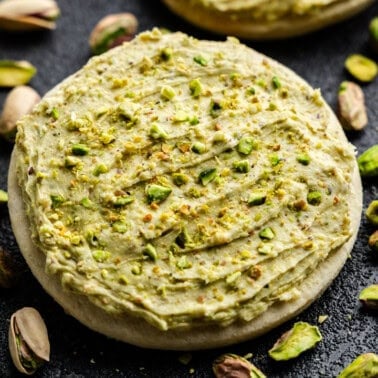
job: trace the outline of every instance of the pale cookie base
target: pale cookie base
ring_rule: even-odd
[[[374,0],[347,0],[325,8],[324,11],[312,16],[296,17],[281,19],[270,22],[263,22],[251,19],[234,19],[227,13],[220,12],[198,5],[191,5],[188,0],[163,0],[168,7],[174,12],[196,26],[224,35],[231,35],[243,38],[252,39],[277,39],[296,36],[308,33],[338,22],[348,18],[358,13],[374,3]]]
[[[155,328],[142,319],[129,316],[119,317],[112,316],[93,304],[84,296],[64,291],[61,286],[59,277],[47,275],[45,271],[45,256],[32,242],[21,191],[17,183],[16,161],[17,149],[13,152],[9,170],[8,186],[9,196],[9,210],[13,230],[22,253],[32,272],[46,291],[71,315],[88,327],[109,337],[142,347],[176,350],[188,350],[212,348],[233,344],[261,335],[295,316],[307,307],[322,294],[338,274],[352,250],[359,226],[362,207],[362,191],[360,177],[356,165],[353,177],[352,190],[350,201],[352,210],[351,215],[353,235],[344,245],[333,253],[298,287],[302,293],[301,297],[294,301],[275,304],[259,317],[249,322],[236,322],[227,327],[209,326],[191,329],[162,331]],[[340,139],[345,138],[336,119],[331,122],[335,131],[340,129]]]

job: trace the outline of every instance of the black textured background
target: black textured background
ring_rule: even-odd
[[[12,313],[23,306],[32,306],[38,309],[46,321],[51,341],[51,362],[43,367],[35,376],[42,377],[212,377],[211,365],[214,358],[225,352],[241,354],[253,353],[252,361],[270,377],[334,377],[359,354],[371,351],[378,352],[378,333],[377,316],[362,309],[357,299],[359,291],[366,286],[378,282],[377,262],[367,245],[367,240],[373,229],[363,216],[358,238],[352,254],[339,276],[321,298],[298,317],[260,338],[222,349],[193,352],[191,361],[186,365],[179,362],[180,352],[155,351],[142,349],[108,339],[89,330],[67,315],[41,288],[31,274],[20,256],[18,248],[10,228],[7,206],[0,208],[0,245],[10,250],[15,256],[24,270],[21,282],[16,288],[8,290],[0,289],[0,377],[11,377],[17,375],[8,353],[7,338],[9,319]],[[87,39],[95,23],[106,14],[127,11],[133,12],[139,19],[141,31],[156,26],[187,32],[199,38],[224,39],[191,27],[168,12],[158,0],[63,0],[59,2],[62,13],[55,31],[16,35],[0,32],[0,59],[25,59],[37,66],[39,72],[30,84],[42,95],[67,76],[80,68],[90,57]],[[374,4],[370,9],[352,19],[308,36],[277,42],[245,42],[250,46],[280,61],[290,67],[315,87],[319,87],[327,101],[335,110],[338,84],[349,77],[342,67],[345,59],[350,53],[362,53],[373,57],[368,46],[368,22],[378,14],[378,3]],[[324,339],[316,348],[289,362],[279,364],[269,359],[267,352],[276,339],[296,321],[301,320],[316,324],[320,314],[329,314],[328,320],[320,326]],[[347,135],[349,139],[355,145],[359,153],[378,142],[378,81],[363,86],[370,123],[364,131]],[[12,146],[0,140],[0,188],[5,190],[8,165]],[[370,201],[378,197],[378,180],[364,180],[364,211]],[[0,108],[8,91],[0,88]]]

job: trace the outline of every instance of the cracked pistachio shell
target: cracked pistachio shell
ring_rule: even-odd
[[[33,78],[37,71],[35,67],[31,63],[24,61],[0,60],[0,87],[14,87],[20,85],[26,84]]]
[[[34,106],[40,101],[40,97],[38,93],[32,88],[27,86],[18,86],[11,90],[5,100],[2,113],[0,119],[0,135],[4,137],[9,140],[13,140],[16,133],[17,127],[16,123],[23,116],[31,112]]]
[[[0,29],[11,31],[27,31],[45,29],[54,29],[56,26],[54,20],[58,18],[60,14],[60,10],[57,4],[54,0],[4,0],[0,2]]]
[[[375,284],[365,288],[360,292],[359,297],[360,302],[367,308],[371,309],[378,310],[378,284]]]
[[[322,337],[318,328],[305,322],[296,322],[292,329],[282,335],[269,351],[269,356],[277,361],[283,361],[298,357],[302,353],[316,346],[316,344],[322,340]]]
[[[339,374],[337,378],[374,378],[378,377],[378,356],[373,353],[367,353],[359,356]]]
[[[38,311],[30,307],[25,307],[15,312],[11,317],[9,331],[9,349],[14,364],[18,371],[25,374],[30,375],[34,373],[42,363],[49,361],[50,351],[50,346],[46,326]]]
[[[352,54],[346,59],[345,63],[345,67],[348,72],[355,78],[362,82],[370,82],[374,80],[378,73],[378,67],[376,63],[372,60],[362,55],[358,54]]]
[[[100,54],[133,38],[138,28],[138,21],[134,15],[130,13],[121,13],[117,14],[111,14],[100,20],[92,31],[89,38],[89,44],[93,53],[96,54]]]
[[[371,177],[378,176],[378,144],[374,145],[365,151],[359,156],[357,160],[359,168],[360,174],[363,177]]]
[[[233,354],[224,354],[215,360],[212,367],[214,374],[216,378],[228,378],[232,377],[239,378],[266,378],[266,376],[255,366],[246,359],[240,356]]]

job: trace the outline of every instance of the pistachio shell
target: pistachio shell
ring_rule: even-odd
[[[25,61],[0,60],[0,87],[12,87],[28,83],[35,75],[37,71],[35,67],[30,63]]]
[[[274,345],[269,351],[270,357],[277,361],[281,361],[288,360],[294,358],[298,356],[303,352],[314,347],[319,342],[323,339],[318,328],[309,324],[305,322],[298,322],[294,324],[293,328],[281,336]]]
[[[373,309],[378,310],[378,284],[376,284],[368,287],[367,287],[360,292],[359,299],[364,306],[370,309]]]
[[[16,312],[11,316],[9,332],[9,346],[11,357],[16,368],[22,373],[29,375],[33,374],[40,364],[44,361],[49,361],[50,347],[46,326],[38,311],[30,307],[24,307]],[[34,362],[33,367],[25,366],[25,360],[22,358],[29,358]]]
[[[96,54],[100,54],[110,49],[111,48],[121,44],[126,41],[132,39],[138,27],[138,22],[135,16],[130,13],[120,13],[118,14],[112,14],[105,17],[99,21],[91,33],[89,40],[89,44],[93,53]]]
[[[246,359],[240,356],[233,354],[225,354],[216,359],[213,364],[213,371],[216,378],[226,378],[230,377],[245,378],[266,378],[266,376],[255,366]]]
[[[16,132],[16,124],[19,119],[23,116],[29,113],[32,109],[40,100],[40,96],[35,90],[30,87],[26,86],[18,86],[10,91],[4,103],[3,111],[0,118],[0,134],[8,139],[13,139]]]
[[[337,378],[376,378],[378,375],[378,356],[373,353],[367,353],[359,356],[339,374]]]
[[[378,67],[376,63],[372,60],[362,55],[356,54],[352,54],[346,59],[345,63],[345,67],[350,74],[357,79],[362,82],[369,82],[374,80],[378,73]]]

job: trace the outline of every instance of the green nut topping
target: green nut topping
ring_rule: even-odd
[[[366,211],[366,215],[367,219],[372,225],[377,226],[378,226],[378,200],[373,200],[369,205]]]
[[[250,170],[250,165],[248,160],[243,160],[239,161],[235,161],[233,164],[233,168],[236,172],[241,173],[248,173]]]
[[[37,71],[33,65],[26,61],[0,60],[0,87],[14,87],[20,85],[27,84],[35,75]]]
[[[378,252],[378,231],[377,229],[369,238],[368,244],[374,251]]]
[[[307,201],[310,205],[317,206],[321,203],[322,199],[322,193],[319,191],[310,191],[307,196]]]
[[[264,204],[266,200],[266,195],[265,193],[261,193],[257,192],[251,194],[247,202],[249,206],[258,206]]]
[[[186,184],[189,180],[189,176],[185,175],[187,174],[179,173],[174,173],[172,176],[173,181],[175,185],[180,186]]]
[[[208,62],[207,59],[202,56],[195,56],[193,59],[194,62],[202,66],[207,66]]]
[[[192,267],[192,264],[188,261],[186,256],[181,256],[177,262],[176,265],[179,269],[188,269]]]
[[[210,107],[210,115],[214,118],[218,117],[220,114],[222,110],[222,106],[220,102],[216,100],[211,100]]]
[[[181,248],[185,248],[191,243],[191,239],[189,234],[186,228],[185,228],[181,230],[181,231],[177,236],[175,239],[175,243]]]
[[[362,290],[359,295],[359,299],[364,306],[370,309],[373,309],[378,310],[378,284],[374,284]]]
[[[147,244],[143,250],[143,254],[153,261],[156,261],[158,258],[157,252],[155,247],[151,244]]]
[[[277,361],[283,361],[298,357],[302,353],[314,347],[317,343],[321,341],[322,337],[317,326],[313,326],[305,322],[298,322],[294,324],[293,328],[281,336],[274,345],[268,352],[270,357]]]
[[[168,61],[172,58],[173,54],[173,50],[170,48],[168,47],[161,50],[160,56],[163,61]]]
[[[369,82],[374,80],[378,73],[378,67],[376,63],[372,60],[362,55],[357,54],[353,54],[348,57],[345,62],[345,67],[350,74],[355,78],[362,82]]]
[[[256,145],[252,137],[245,137],[241,138],[237,146],[237,151],[241,154],[245,155],[249,155],[256,146]]]
[[[94,203],[87,197],[85,197],[80,201],[80,205],[81,205],[86,208],[89,209],[94,207]]]
[[[259,237],[262,239],[268,240],[272,240],[275,236],[274,232],[273,231],[270,227],[267,227],[263,229],[259,232]]]
[[[172,190],[171,188],[155,184],[151,184],[146,187],[147,202],[150,204],[154,202],[157,203],[163,202],[167,197],[171,194]]]
[[[9,202],[8,201],[8,193],[5,191],[0,189],[0,204],[3,203]]]
[[[149,135],[150,135],[151,138],[156,139],[167,139],[168,137],[168,135],[158,124],[154,123],[151,126]]]
[[[298,155],[297,158],[296,158],[299,163],[306,166],[310,164],[311,159],[310,158],[307,154],[301,154],[303,155]]]
[[[109,251],[101,250],[96,250],[92,252],[92,255],[93,257],[97,262],[102,263],[106,261],[111,257],[111,253]]]
[[[189,86],[190,91],[191,95],[195,98],[197,98],[201,95],[202,91],[202,84],[200,80],[201,79],[195,79],[190,81]]]
[[[270,162],[272,166],[273,167],[277,166],[282,160],[278,155],[274,154],[270,156]]]
[[[367,353],[359,356],[339,374],[337,378],[376,378],[378,375],[378,355],[371,353]]]
[[[102,164],[97,165],[93,171],[93,175],[97,177],[101,175],[102,174],[107,173],[109,170],[107,166],[105,164],[101,163]]]
[[[278,77],[276,76],[275,75],[272,79],[272,83],[274,88],[277,89],[281,88],[282,86],[282,85]]]
[[[79,156],[83,156],[88,154],[90,150],[91,149],[87,146],[83,144],[76,144],[72,146],[71,150],[73,154],[74,155]]]
[[[166,100],[172,100],[175,96],[176,94],[173,88],[169,86],[163,86],[160,93],[161,97]]]
[[[60,206],[65,202],[65,198],[63,196],[59,195],[50,195],[51,203],[52,208],[54,209],[59,207]]]
[[[123,196],[121,196],[117,198],[114,202],[114,206],[117,207],[122,207],[133,202],[134,201],[134,197],[127,195]]]
[[[214,374],[216,378],[236,377],[245,378],[267,378],[259,369],[246,359],[238,355],[232,354],[224,354],[215,360],[212,367]]]
[[[378,176],[378,144],[371,147],[364,152],[359,156],[357,160],[359,168],[360,173],[362,177],[373,177]]]
[[[199,181],[203,184],[201,185],[205,186],[215,179],[217,174],[217,169],[215,168],[208,168],[210,169],[206,169],[199,174]]]
[[[205,153],[207,149],[205,144],[200,142],[197,142],[192,145],[191,149],[194,153],[201,154]]]
[[[117,221],[112,224],[112,229],[116,232],[121,234],[127,232],[128,228],[127,224],[125,222],[121,221]]]

